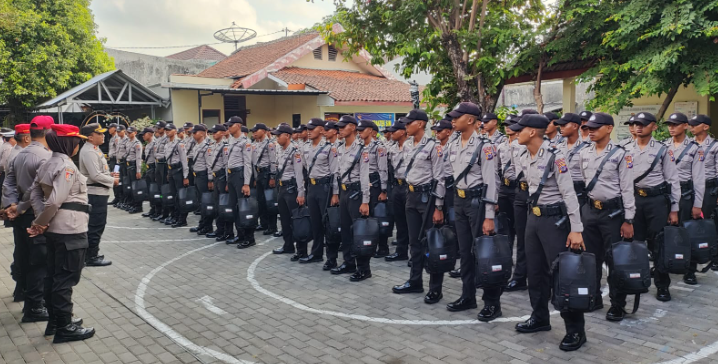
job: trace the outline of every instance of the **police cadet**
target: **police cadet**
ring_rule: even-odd
[[[576,159],[580,159],[582,175],[586,183],[587,203],[581,207],[581,214],[584,230],[585,245],[588,252],[594,254],[596,259],[596,276],[597,280],[595,296],[597,299],[592,310],[602,309],[601,280],[605,258],[605,252],[611,248],[612,244],[625,239],[633,239],[633,221],[635,214],[635,200],[633,192],[632,156],[623,148],[612,142],[610,138],[615,122],[610,115],[598,112],[593,114],[582,128],[588,128],[592,144],[581,150]],[[625,314],[625,301],[613,300],[618,287],[610,287],[612,304],[606,316],[609,321],[621,321]]]
[[[189,185],[188,175],[189,169],[185,146],[177,137],[177,129],[175,125],[170,123],[166,125],[167,135],[167,141],[164,151],[164,157],[167,163],[168,173],[168,182],[170,186],[171,193],[174,197],[175,202],[172,217],[165,220],[165,225],[171,225],[173,228],[187,226],[187,214],[180,211],[178,200],[178,190]]]
[[[250,185],[252,174],[252,161],[253,147],[250,141],[246,136],[242,134],[242,130],[244,121],[238,116],[231,116],[225,125],[228,129],[229,139],[229,148],[227,158],[227,188],[230,195],[230,202],[235,208],[235,221],[237,232],[236,237],[227,240],[227,244],[240,244],[246,247],[255,245],[254,228],[241,228],[237,217],[236,208],[239,197],[250,196]],[[228,232],[232,236],[232,229]]]
[[[350,277],[350,281],[359,281],[370,277],[371,273],[365,273],[361,268],[368,268],[369,258],[357,258],[352,254],[353,242],[352,223],[361,216],[360,205],[369,203],[371,199],[369,181],[369,163],[359,163],[362,156],[363,142],[357,135],[356,130],[358,123],[354,117],[344,114],[337,123],[343,143],[337,149],[339,164],[335,176],[340,186],[339,200],[341,233],[341,245],[344,261],[340,266],[331,269],[331,274],[337,274],[354,273]],[[329,259],[335,257],[338,246],[334,245],[327,248],[327,255]],[[357,264],[361,265],[357,271]]]
[[[142,179],[142,166],[143,160],[142,145],[141,141],[137,138],[137,129],[131,126],[127,128],[128,139],[127,146],[128,151],[126,159],[127,171],[127,175],[130,183]],[[131,214],[140,213],[143,211],[142,202],[135,202],[131,194],[128,198],[128,202],[131,207],[127,210]]]
[[[309,144],[308,129],[306,125],[302,124],[303,125],[299,125],[298,129],[299,131],[299,135],[298,137],[300,141],[305,145],[302,146],[306,146]]]
[[[592,112],[588,111],[582,111],[579,115],[580,120],[581,122],[581,126],[585,125],[590,117],[592,116]],[[580,141],[585,142],[590,142],[590,137],[589,139],[588,131],[584,129],[580,129],[579,132],[579,137]]]
[[[624,125],[628,125],[628,127],[630,135],[619,142],[618,145],[625,148],[626,146],[635,140],[635,126],[634,122],[635,118],[634,116],[631,116],[628,121],[624,122]]]
[[[634,193],[636,201],[636,213],[634,221],[634,240],[641,241],[646,241],[650,250],[657,252],[658,248],[655,244],[655,238],[663,229],[667,221],[674,226],[678,224],[679,203],[681,195],[677,169],[673,152],[669,152],[667,146],[652,137],[652,132],[657,128],[655,116],[646,112],[641,112],[634,119],[636,135],[636,140],[626,148],[632,157],[633,163]],[[656,298],[660,301],[670,301],[671,297],[668,288],[670,281],[669,273],[663,273],[656,270],[654,276],[654,280],[657,290]],[[616,301],[622,303],[625,299],[625,295],[617,296]]]
[[[52,152],[48,149],[45,137],[55,121],[49,116],[37,116],[32,119],[30,126],[30,134],[32,141],[29,145],[18,153],[13,162],[13,167],[4,182],[3,191],[3,202],[12,221],[16,249],[23,248],[15,259],[15,263],[20,270],[21,276],[25,276],[25,297],[22,322],[36,322],[48,320],[48,312],[42,304],[43,292],[47,293],[47,255],[45,236],[33,237],[29,235],[27,229],[31,227],[33,220],[38,212],[34,211],[31,207],[28,192],[32,186],[40,168],[52,156]]]
[[[16,143],[13,137],[15,133],[14,130],[4,127],[0,129],[0,133],[2,144],[0,144],[0,187],[4,180],[5,174],[4,163],[1,161],[5,160],[7,155],[9,155],[12,149]]]
[[[127,144],[128,140],[126,133],[126,127],[123,125],[118,125],[117,130],[117,137],[116,141],[117,147],[116,151],[117,161],[120,167],[119,174],[120,172],[120,184],[122,183],[122,179],[127,175],[127,168],[126,159],[128,152]],[[113,206],[122,209],[127,209],[127,197],[124,193],[124,186],[122,186],[115,191],[119,194],[119,201]]]
[[[290,260],[297,261],[301,258],[307,256],[307,243],[297,243],[295,249],[291,217],[292,211],[305,203],[305,192],[304,188],[302,154],[299,148],[296,144],[292,143],[290,137],[292,130],[288,125],[284,124],[278,127],[272,134],[277,135],[277,140],[279,147],[277,150],[277,171],[276,182],[278,185],[278,206],[281,222],[284,243],[282,247],[273,250],[273,254],[290,254],[294,253]]]
[[[554,146],[560,143],[563,139],[558,126],[559,125],[555,123],[560,119],[558,115],[552,112],[547,112],[542,114],[549,119],[549,124],[546,130],[546,135],[545,133],[544,139],[549,141],[550,145]]]
[[[363,120],[358,123],[357,130],[364,144],[360,163],[369,165],[370,202],[359,207],[363,216],[373,216],[375,207],[378,202],[387,202],[388,194],[388,169],[387,148],[383,143],[376,138],[378,127],[373,121],[367,120]],[[378,258],[382,258],[389,255],[388,237],[382,235],[379,238],[376,252],[374,257]],[[367,265],[365,271],[369,269]]]
[[[193,166],[195,162],[196,152],[196,148],[197,142],[193,136],[194,124],[190,122],[188,122],[183,125],[184,132],[177,134],[184,134],[184,138],[180,142],[184,144],[188,160],[188,164],[190,171],[188,177],[190,187],[195,185],[193,170],[194,172]]]
[[[554,122],[561,127],[561,132],[563,136],[563,141],[554,146],[564,154],[574,184],[574,188],[580,204],[583,205],[586,201],[586,196],[585,192],[586,184],[581,170],[582,168],[580,156],[580,151],[590,146],[590,139],[582,140],[581,133],[587,132],[583,127],[587,123],[582,123],[581,119],[578,115],[571,113],[566,113],[561,118]]]
[[[168,170],[167,161],[165,157],[165,148],[168,140],[165,129],[167,122],[159,120],[156,125],[156,141],[154,145],[154,154],[156,158],[155,181],[159,187],[169,183],[168,178]],[[163,223],[170,219],[171,207],[165,207],[159,202],[157,214],[153,218],[153,220]]]
[[[454,206],[454,185],[455,187],[454,177],[448,151],[449,145],[449,141],[455,142],[457,139],[451,137],[454,135],[453,130],[452,121],[446,118],[440,120],[430,129],[434,131],[437,140],[442,149],[442,164],[444,168],[445,182],[445,193],[444,206],[448,209]],[[451,225],[448,219],[449,218],[448,213],[444,214],[445,220],[445,224]]]
[[[117,145],[119,141],[119,137],[117,134],[117,128],[118,124],[114,123],[108,124],[108,132],[110,135],[110,137],[107,155],[109,159],[109,166],[110,170],[114,172],[115,165],[117,165]],[[119,196],[121,188],[119,185],[113,186],[113,194],[114,198],[108,205],[114,205],[119,202]]]
[[[711,119],[705,115],[700,114],[692,117],[688,122],[691,128],[691,132],[695,138],[694,140],[700,145],[704,156],[705,190],[702,209],[703,214],[705,218],[712,218],[715,222],[718,218],[715,213],[715,211],[718,200],[718,141],[708,134],[712,123]],[[695,271],[697,265],[693,262],[690,267]],[[713,264],[712,270],[718,270],[718,265]]]
[[[87,180],[88,202],[92,207],[89,217],[87,236],[88,244],[85,260],[85,266],[109,266],[112,262],[104,259],[104,255],[99,255],[99,245],[107,220],[107,211],[110,189],[119,183],[119,176],[110,171],[100,147],[104,142],[106,130],[96,123],[84,125],[80,133],[87,138],[86,142],[79,152],[79,171]]]
[[[156,175],[156,162],[155,145],[157,141],[155,137],[156,130],[146,127],[140,132],[140,136],[145,142],[144,154],[143,158],[144,162],[147,167],[144,176],[148,186],[155,181]],[[154,217],[162,208],[161,203],[154,203],[150,199],[150,211],[141,215],[143,217]]]
[[[405,179],[407,159],[404,151],[407,138],[405,123],[406,119],[402,117],[389,128],[394,144],[388,149],[388,159],[392,166],[394,177],[393,175],[391,194],[389,200],[393,207],[394,219],[397,232],[396,239],[396,249],[394,253],[385,257],[385,261],[403,261],[408,260],[409,239],[405,208],[407,198],[408,186]]]
[[[686,132],[689,128],[687,117],[681,113],[672,113],[666,121],[672,140],[669,144],[668,150],[675,158],[681,190],[681,199],[679,205],[679,223],[692,219],[701,219],[702,209],[705,192],[705,152],[697,142],[687,137]],[[694,266],[684,275],[683,279],[686,284],[693,285],[697,284]]]
[[[324,125],[324,129],[325,135],[324,133],[325,140],[331,144],[336,148],[340,142],[338,135],[338,127],[336,126],[336,122],[329,121]]]
[[[551,148],[549,142],[542,139],[549,122],[544,115],[526,115],[510,128],[519,133],[518,138],[519,143],[527,147],[528,153],[521,158],[520,168],[525,172],[529,186],[530,212],[526,227],[526,251],[530,299],[533,311],[529,319],[516,325],[516,330],[521,333],[531,333],[551,330],[548,303],[552,292],[550,266],[559,253],[569,247],[573,249],[585,248],[582,236],[583,226],[580,219],[579,206],[563,153],[557,149]],[[565,311],[560,313],[566,325],[566,334],[559,346],[561,350],[570,351],[579,349],[586,341],[584,316],[582,312]]]
[[[475,261],[472,250],[474,239],[494,232],[494,217],[497,200],[496,162],[495,147],[489,139],[481,138],[474,130],[474,126],[481,114],[481,110],[475,103],[460,103],[458,108],[448,114],[457,131],[461,131],[461,137],[451,144],[448,151],[452,174],[454,178],[456,195],[453,201],[456,218],[456,230],[461,258],[462,295],[455,301],[447,305],[448,311],[461,311],[476,308]],[[491,321],[501,316],[500,297],[504,287],[484,287],[483,301],[484,305],[477,318],[482,321]]]
[[[257,196],[259,208],[259,215],[260,227],[257,227],[257,231],[264,230],[263,235],[273,235],[277,230],[277,217],[276,213],[269,213],[269,209],[266,201],[265,190],[276,187],[274,179],[276,175],[276,163],[274,159],[276,155],[275,151],[276,147],[275,143],[271,141],[268,135],[270,129],[264,124],[258,123],[251,129],[254,140],[252,163],[254,170],[254,180],[256,184]]]
[[[511,145],[516,139],[517,133],[508,127],[518,121],[515,115],[509,115],[504,121],[505,130],[507,137],[504,141],[497,145],[496,162],[499,166],[499,170],[500,184],[498,192],[498,212],[504,214],[506,219],[509,241],[513,244],[516,233],[514,222],[514,205],[516,193],[517,183],[516,179],[517,175],[516,170],[512,156],[512,149]],[[525,259],[523,263],[525,267]]]
[[[192,127],[191,134],[195,144],[189,159],[192,163],[192,172],[191,174],[194,178],[194,183],[201,197],[203,193],[209,192],[209,173],[208,169],[211,162],[208,162],[207,154],[210,147],[210,141],[207,137],[207,127],[201,123]],[[199,235],[204,235],[212,231],[212,222],[211,217],[201,216],[197,227],[190,228],[190,232],[193,232]]]
[[[48,278],[46,282],[45,298],[49,313],[49,317],[45,335],[54,335],[53,343],[57,343],[84,340],[93,336],[96,331],[92,328],[83,328],[80,321],[72,318],[72,288],[79,283],[88,245],[88,227],[90,206],[88,202],[86,179],[78,170],[71,158],[78,153],[80,140],[85,137],[80,134],[77,126],[66,125],[51,125],[54,132],[47,135],[47,144],[52,151],[51,156],[37,171],[37,178],[30,192],[32,207],[36,212],[36,217],[28,230],[29,236],[36,238],[43,233],[47,244]]]
[[[325,121],[317,118],[311,118],[307,124],[309,142],[304,152],[304,162],[309,180],[306,196],[306,202],[309,209],[313,235],[313,242],[311,252],[306,256],[299,259],[300,263],[322,262],[323,258],[325,242],[325,234],[324,217],[326,209],[332,198],[338,203],[339,188],[334,176],[338,167],[338,158],[337,149],[323,139]]]
[[[409,280],[403,284],[392,287],[393,292],[398,294],[409,293],[422,293],[424,289],[422,273],[426,256],[420,238],[424,233],[422,229],[426,230],[430,228],[430,223],[441,224],[444,220],[443,212],[445,192],[445,186],[444,181],[446,172],[443,165],[443,154],[441,146],[433,139],[425,135],[425,128],[428,118],[426,111],[414,109],[405,116],[407,122],[406,127],[407,134],[411,137],[405,144],[405,158],[409,158],[404,176],[409,187],[406,205],[406,217],[409,230],[410,257],[411,267]],[[424,299],[424,303],[431,304],[437,303],[443,296],[442,291],[443,273],[430,273],[429,291]],[[433,206],[428,205],[433,202]]]
[[[226,171],[227,165],[227,158],[229,150],[229,143],[224,137],[227,130],[224,125],[219,124],[214,126],[209,131],[212,136],[213,142],[208,149],[207,156],[207,161],[209,173],[208,176],[208,186],[209,190],[213,191],[213,197],[215,202],[219,201],[219,195],[225,193],[227,189],[227,175]],[[213,232],[208,232],[205,236],[208,238],[215,238],[216,241],[225,241],[233,237],[233,221],[227,221],[217,218],[216,223],[217,229]],[[213,221],[209,221],[210,229]]]

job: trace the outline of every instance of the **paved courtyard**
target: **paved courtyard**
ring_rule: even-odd
[[[564,353],[557,346],[565,332],[559,315],[552,315],[553,331],[534,334],[517,334],[513,327],[531,312],[527,291],[506,293],[502,297],[503,318],[487,324],[475,320],[478,310],[450,314],[444,305],[460,296],[460,280],[445,278],[443,300],[432,307],[423,303],[423,295],[392,295],[391,286],[405,282],[409,272],[405,262],[390,263],[372,259],[373,278],[361,283],[350,283],[347,276],[333,276],[321,270],[321,264],[300,265],[289,261],[289,256],[271,255],[271,249],[280,245],[280,239],[258,236],[258,246],[243,250],[188,233],[188,229],[173,229],[112,208],[100,251],[114,263],[108,268],[86,268],[74,294],[75,314],[97,329],[96,337],[83,342],[54,345],[43,334],[45,324],[20,324],[22,304],[13,303],[11,295],[14,284],[9,273],[13,247],[11,229],[0,229],[0,363],[388,363],[718,363],[718,275],[711,271],[699,277],[699,286],[686,286],[677,275],[671,288],[673,301],[664,304],[654,299],[655,289],[642,297],[640,312],[619,324],[607,322],[604,318],[607,309],[587,315],[588,343],[578,352]],[[198,217],[190,216],[190,227]]]

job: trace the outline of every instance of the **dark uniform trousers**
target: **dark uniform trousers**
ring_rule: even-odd
[[[268,229],[275,230],[277,229],[277,217],[276,213],[272,214],[267,206],[265,190],[270,189],[269,183],[270,177],[268,168],[264,168],[257,171],[255,169],[256,175],[256,187],[259,212],[260,224]]]
[[[690,221],[692,218],[692,210],[695,200],[695,194],[693,191],[692,184],[689,180],[689,182],[681,182],[681,199],[679,205],[679,211],[678,215],[679,219],[679,225],[686,221]],[[697,263],[691,262],[690,267],[691,271],[696,272],[697,270]],[[705,196],[713,200],[713,204],[715,205],[715,197],[711,198],[711,197],[707,195],[709,191],[707,190],[704,196],[704,200],[706,200]],[[707,214],[704,213],[704,217],[707,218],[711,217],[712,212]],[[702,204],[705,205],[705,202]]]
[[[183,173],[181,165],[177,167],[173,166],[169,171],[171,192],[174,197],[174,206],[172,212],[172,218],[178,222],[182,222],[186,223],[188,213],[180,213],[180,204],[178,198],[178,190],[184,187],[183,182]]]
[[[137,171],[136,164],[132,161],[132,165],[127,167],[127,173],[131,182],[136,181],[141,179],[143,177],[137,178]],[[141,212],[142,210],[142,202],[136,202],[134,201],[134,197],[131,193],[127,198],[130,203]]]
[[[148,164],[148,168],[145,173],[144,178],[146,179],[148,186],[152,183],[156,183],[157,178],[156,173],[157,170],[154,163],[152,164]],[[158,204],[154,204],[150,200],[150,213],[156,213],[162,210],[161,206],[161,202]],[[159,188],[162,184],[157,184]]]
[[[566,250],[566,243],[570,229],[568,222],[557,228],[555,224],[562,218],[558,216],[544,216],[538,217],[533,214],[529,214],[527,219],[525,242],[527,265],[528,290],[533,311],[531,316],[537,321],[544,324],[550,324],[550,317],[548,304],[551,297],[552,288],[550,268],[553,261],[557,258],[559,253]],[[583,333],[585,324],[583,312],[561,312],[561,316],[564,320],[567,334]]]
[[[528,214],[528,201],[529,195],[527,190],[525,191],[517,187],[513,205],[514,219],[514,226],[516,233],[516,260],[512,280],[519,282],[525,282],[527,278],[527,263],[525,247],[526,235],[526,230]]]
[[[124,185],[124,181],[128,174],[127,175],[128,170],[126,162],[124,159],[123,159],[118,162],[120,167],[120,183],[123,183],[122,184],[119,189],[116,192],[120,194],[118,196],[120,203],[125,203],[129,202],[128,200],[128,196],[126,196],[125,192],[124,194],[126,186]]]
[[[407,200],[405,210],[409,236],[410,258],[411,265],[409,283],[413,286],[423,286],[423,275],[424,262],[426,258],[425,248],[419,238],[421,231],[422,223],[426,217],[428,219],[423,229],[427,230],[431,227],[432,221],[432,216],[436,207],[427,205],[428,196],[426,201],[422,201],[422,195],[429,196],[430,192],[409,191],[407,195]],[[430,274],[429,289],[432,292],[441,292],[443,283],[443,273]]]
[[[406,182],[404,180],[401,185],[395,183],[392,189],[391,200],[390,202],[393,206],[394,219],[397,232],[396,239],[397,246],[396,249],[396,253],[402,256],[408,256],[408,249],[409,243],[408,228],[405,209],[408,189]]]
[[[208,184],[209,180],[207,171],[198,171],[191,174],[194,178],[195,185],[197,189],[200,196],[205,193],[209,191]],[[205,216],[201,216],[198,225],[199,229],[204,229],[208,231],[212,231],[212,218]]]
[[[87,258],[93,258],[99,255],[99,246],[102,235],[104,232],[107,220],[107,205],[109,196],[88,194],[88,202],[92,207],[89,217],[87,237],[89,246],[87,252]]]
[[[505,214],[508,226],[508,236],[512,247],[516,234],[514,210],[514,206],[516,194],[516,188],[508,186],[502,184],[499,189],[498,199],[499,213],[503,213]]]
[[[718,194],[718,190],[715,191],[715,195],[713,190],[717,187],[716,183],[716,179],[706,180],[706,185],[702,209],[703,214],[705,219],[712,219],[716,225],[717,233],[718,231],[718,216],[716,216],[715,211],[717,204]],[[694,272],[697,270],[697,263],[691,263],[691,267]]]
[[[227,188],[227,183],[226,172],[223,168],[214,174],[213,185],[214,188],[213,193],[213,198],[216,203],[220,202],[219,201],[219,196],[221,193],[225,193],[225,189]],[[217,227],[215,231],[216,236],[220,237],[226,234],[233,234],[233,221],[225,221],[219,218],[216,218],[216,225]],[[212,224],[211,219],[209,224]]]
[[[340,190],[340,218],[342,242],[340,248],[343,254],[344,263],[349,267],[356,267],[357,263],[353,251],[353,231],[352,229],[353,221],[360,217],[361,215],[359,210],[362,202],[362,195],[358,181],[350,185],[346,185],[346,190]],[[327,256],[329,259],[334,258],[337,254],[333,252],[336,246],[329,246],[333,249],[328,249]]]
[[[160,189],[164,185],[170,183],[167,177],[168,173],[167,162],[157,162],[155,174],[156,178],[156,182]],[[172,207],[164,207],[161,202],[157,206],[161,208],[162,214],[162,218],[168,217],[172,211]]]
[[[110,157],[109,159],[108,166],[110,171],[114,172],[115,165],[117,165],[117,161],[116,157]],[[119,201],[120,196],[122,187],[118,185],[119,186],[113,186],[113,192],[115,199],[115,200]]]
[[[611,248],[612,244],[621,241],[620,229],[623,223],[623,213],[611,218],[609,216],[613,211],[607,209],[603,210],[598,210],[589,203],[582,206],[581,211],[581,216],[584,227],[583,237],[587,252],[594,254],[596,259],[596,266],[597,288],[596,297],[601,297],[601,281],[606,252]],[[621,307],[625,306],[625,295],[623,303],[619,300],[614,299],[614,294],[618,288],[609,289],[609,293],[611,298],[611,303]]]
[[[639,241],[646,241],[649,248],[653,250],[655,259],[660,259],[657,254],[658,248],[654,242],[656,237],[663,229],[666,225],[670,209],[669,199],[667,195],[662,195],[642,197],[635,193],[636,207],[636,213],[634,221],[634,240]],[[654,282],[657,288],[667,288],[670,284],[670,277],[668,273],[662,273],[656,270],[654,274]],[[616,298],[617,302],[625,302],[625,295],[621,297]],[[612,303],[614,299],[612,296]]]
[[[73,308],[72,297],[73,287],[79,283],[88,245],[88,238],[87,233],[73,234],[44,233],[47,243],[47,254],[48,274],[45,283],[45,298],[50,320],[55,320],[58,327],[64,327],[71,323]]]
[[[475,239],[483,235],[483,222],[485,218],[485,209],[483,204],[480,204],[479,198],[461,198],[454,195],[454,205],[456,217],[456,231],[461,258],[460,263],[460,268],[462,283],[462,298],[474,300],[476,295],[475,274],[475,258],[472,252],[473,243]],[[482,299],[486,305],[500,306],[500,298],[503,291],[503,287],[484,287]]]
[[[242,192],[242,188],[244,184],[244,174],[242,166],[237,168],[231,169],[227,176],[228,182],[228,187],[230,198],[230,202],[234,208],[235,224],[237,232],[237,236],[240,241],[246,240],[249,241],[254,241],[254,228],[241,228],[239,222],[239,216],[237,206],[238,200],[240,196],[245,196]],[[229,226],[230,230],[226,233],[232,234],[231,226]]]
[[[581,208],[583,206],[587,203],[588,197],[586,191],[585,193],[586,185],[584,181],[573,181],[574,190],[577,196],[577,199]]]
[[[297,198],[298,192],[298,187],[296,186],[296,182],[290,183],[287,181],[283,181],[281,186],[279,186],[278,199],[278,207],[281,220],[282,234],[284,242],[283,249],[288,252],[294,251],[298,253],[306,253],[306,242],[302,248],[298,243],[295,250],[292,223],[292,211],[298,208]],[[295,181],[293,178],[291,181]]]
[[[42,236],[31,238],[26,229],[30,227],[34,218],[34,212],[30,209],[26,213],[19,216],[14,220],[13,227],[14,238],[17,254],[14,258],[16,266],[20,273],[19,281],[24,281],[25,297],[25,307],[34,308],[38,308],[42,307],[43,292],[44,280],[47,275],[47,248],[45,242],[45,238]]]
[[[445,180],[446,186],[444,204],[445,208],[443,212],[445,225],[446,223],[454,232],[456,235],[456,230],[455,221],[451,222],[449,219],[449,210],[450,208],[454,210],[454,220],[455,220],[455,205],[454,201],[455,197],[454,178],[450,177]],[[459,244],[457,238],[457,251],[458,255],[457,258],[461,258],[461,253]]]
[[[328,181],[322,184],[313,184],[309,182],[306,203],[309,209],[313,234],[313,242],[311,252],[310,254],[317,258],[322,258],[324,251],[325,235],[324,216],[329,200],[331,193],[331,185]]]

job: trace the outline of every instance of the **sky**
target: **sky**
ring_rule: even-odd
[[[217,30],[230,27],[234,21],[238,26],[254,29],[257,33],[257,38],[242,44],[246,45],[268,41],[284,36],[284,32],[265,36],[262,35],[276,32],[286,27],[293,31],[312,26],[326,16],[332,14],[335,8],[333,0],[316,0],[312,3],[305,0],[93,0],[90,6],[98,28],[98,36],[106,39],[106,46],[110,48],[133,47],[155,47],[209,44],[219,42],[212,36]],[[169,49],[122,49],[133,52],[161,56],[174,54],[190,47]],[[233,44],[211,45],[226,55],[234,50]]]

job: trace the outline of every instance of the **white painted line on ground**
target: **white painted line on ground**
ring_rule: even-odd
[[[227,312],[218,307],[213,304],[213,298],[210,296],[206,295],[201,298],[197,299],[196,301],[201,303],[207,310],[217,315],[225,315],[228,313]]]
[[[154,240],[143,240],[117,241],[119,240],[111,241],[102,241],[102,243],[124,244],[125,243],[157,243],[176,242],[199,241],[206,241],[208,242],[212,240],[203,237],[202,238],[182,239],[176,239]]]
[[[113,226],[107,225],[104,227],[109,228],[117,229],[136,230],[178,230],[177,228],[167,227],[129,227]]]

